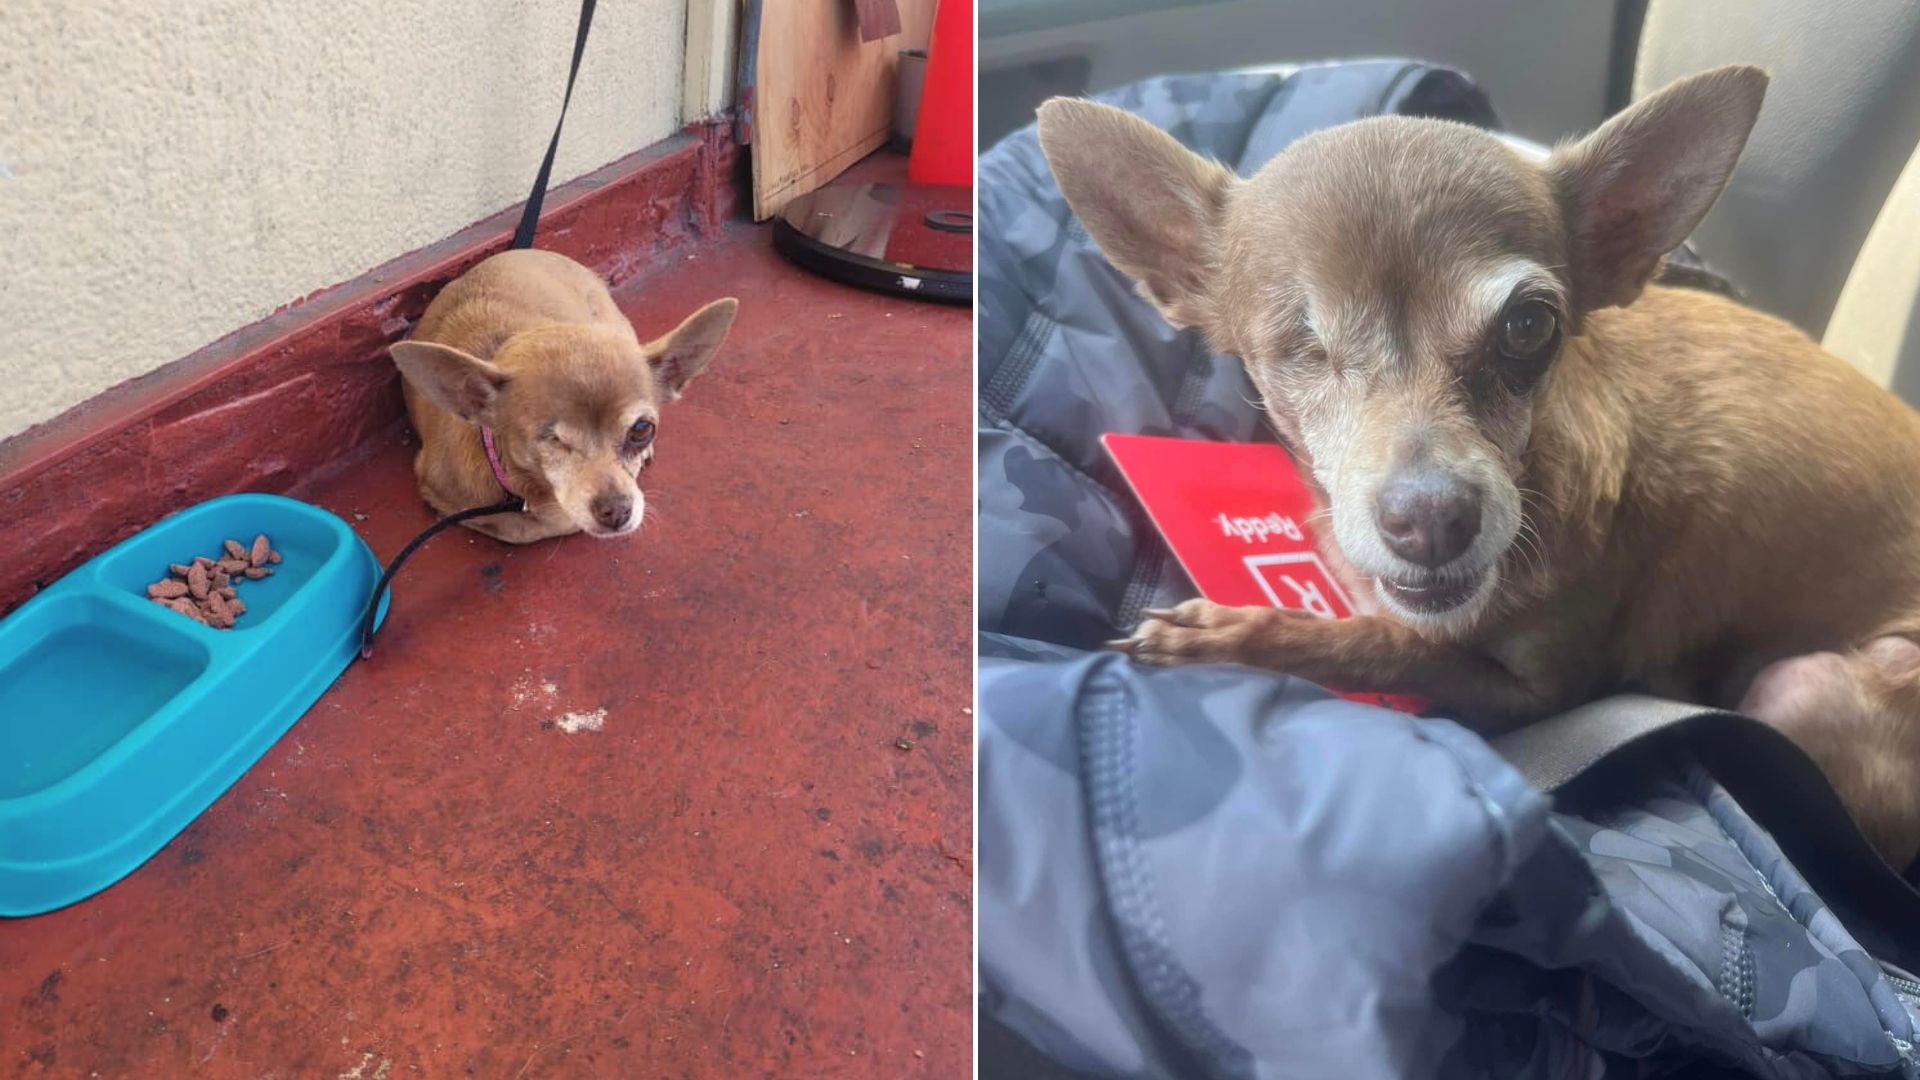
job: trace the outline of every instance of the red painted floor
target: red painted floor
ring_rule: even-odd
[[[683,251],[620,297],[644,338],[663,331],[708,298],[739,295],[740,320],[714,366],[663,418],[658,461],[646,476],[650,522],[637,537],[607,543],[580,536],[514,549],[459,530],[435,540],[405,570],[375,660],[355,666],[244,779],[153,860],[107,892],[57,913],[0,924],[0,1058],[14,1075],[219,1078],[964,1076],[970,1070],[970,312],[855,292],[802,274],[771,254],[766,229],[740,225],[718,244]],[[413,488],[406,432],[396,431],[361,462],[300,492],[351,521],[384,559],[431,520]],[[605,711],[600,730],[565,730]]]

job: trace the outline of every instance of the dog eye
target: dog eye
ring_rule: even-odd
[[[1496,345],[1502,354],[1512,359],[1526,361],[1537,359],[1552,346],[1558,335],[1558,321],[1553,309],[1543,301],[1528,299],[1510,306],[1503,315]]]
[[[630,453],[642,451],[653,442],[656,432],[656,425],[651,421],[644,418],[635,422],[628,432],[626,439],[626,450]]]

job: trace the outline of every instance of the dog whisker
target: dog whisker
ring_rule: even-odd
[[[1516,535],[1513,549],[1522,565],[1522,570],[1535,581],[1545,579],[1547,561],[1537,528],[1523,510]]]
[[[1558,513],[1561,509],[1560,505],[1545,493],[1533,488],[1522,486],[1516,486],[1516,491],[1524,497],[1530,497],[1544,506]]]

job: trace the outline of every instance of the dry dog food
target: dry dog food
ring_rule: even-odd
[[[233,539],[224,540],[222,557],[195,556],[188,564],[168,564],[169,576],[147,586],[147,595],[154,602],[216,629],[231,629],[247,608],[234,586],[238,580],[259,580],[275,573],[272,565],[282,562],[281,553],[273,549],[267,535],[259,534],[248,547]]]

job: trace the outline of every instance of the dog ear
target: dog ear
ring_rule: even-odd
[[[1188,150],[1166,133],[1122,110],[1082,100],[1054,97],[1038,110],[1038,137],[1065,200],[1112,264],[1139,284],[1139,291],[1176,327],[1204,326],[1217,255],[1217,237],[1227,197],[1238,180],[1228,169]]]
[[[737,312],[738,300],[726,298],[708,304],[690,316],[671,332],[646,344],[644,348],[658,388],[665,402],[677,399],[686,384],[703,371],[725,339]]]
[[[493,364],[457,349],[436,343],[410,340],[394,343],[389,350],[405,379],[432,401],[468,422],[485,423],[500,394],[511,380],[511,376]]]
[[[1756,120],[1769,78],[1761,69],[1749,66],[1727,66],[1677,81],[1623,111],[1586,138],[1557,150],[1545,164],[1566,216],[1574,299],[1582,311],[1630,303],[1656,274],[1662,259],[1682,242],[1707,213],[1725,187]]]

